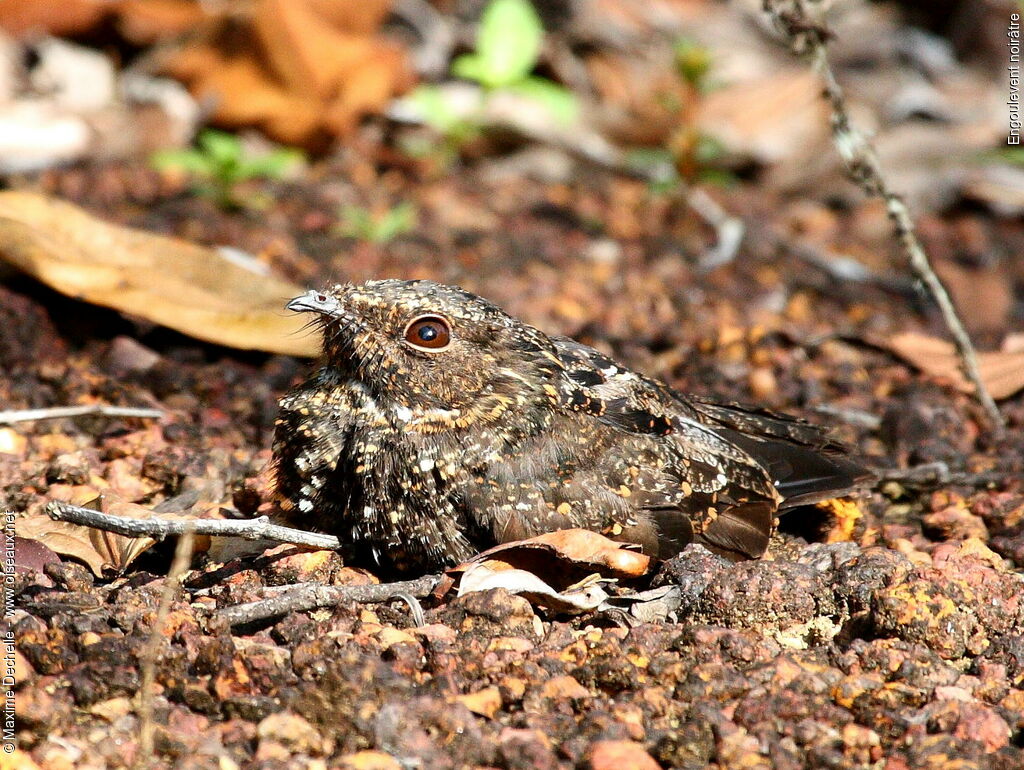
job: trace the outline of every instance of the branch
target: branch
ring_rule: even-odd
[[[970,339],[943,284],[936,274],[918,237],[909,211],[903,199],[890,189],[873,148],[865,136],[852,124],[843,91],[837,80],[828,60],[827,43],[830,33],[806,6],[817,3],[812,0],[769,0],[763,0],[763,9],[774,21],[796,54],[810,53],[814,69],[820,73],[825,87],[824,95],[831,109],[831,126],[834,144],[847,165],[850,176],[868,195],[880,197],[884,201],[898,240],[910,265],[936,302],[957,347],[965,374],[975,387],[975,394],[997,431],[1002,432],[1005,422],[981,377],[976,354]]]
[[[44,510],[54,520],[65,521],[130,537],[148,537],[163,539],[169,536],[179,536],[187,532],[197,535],[208,535],[236,537],[248,540],[266,539],[323,549],[336,549],[341,545],[337,537],[271,524],[267,516],[244,520],[140,518],[117,516],[59,501],[48,502]]]
[[[122,407],[100,404],[90,405],[55,407],[4,411],[0,412],[0,424],[11,424],[19,422],[94,415],[117,418],[122,417],[159,419],[165,414],[160,410],[148,408]]]
[[[417,579],[385,584],[354,586],[326,586],[314,584],[303,585],[266,599],[229,607],[220,611],[217,616],[233,627],[288,614],[323,607],[335,606],[345,602],[376,603],[409,596],[420,598],[428,596],[441,580],[442,575],[428,575]]]
[[[169,536],[194,535],[208,535],[238,537],[249,540],[267,539],[324,549],[336,549],[341,545],[336,537],[270,524],[267,516],[248,520],[184,519],[151,519],[117,516],[59,501],[47,503],[44,510],[51,518],[131,537],[149,537],[163,539]],[[288,587],[271,598],[227,608],[219,613],[231,627],[299,611],[334,605],[349,601],[365,603],[383,602],[395,598],[422,598],[429,595],[441,579],[441,575],[429,575],[418,579],[387,584],[359,586],[326,586],[315,584]]]

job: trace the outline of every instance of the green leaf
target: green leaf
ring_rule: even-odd
[[[544,32],[539,16],[529,0],[491,0],[482,15],[477,35],[475,55],[460,56],[453,64],[453,74],[476,81],[489,88],[500,88],[521,80],[529,74],[536,64],[543,38]]]
[[[378,244],[385,244],[397,237],[412,230],[418,221],[415,206],[410,202],[404,202],[392,208],[379,216],[375,216],[366,208],[358,206],[347,206],[342,209],[341,216],[342,222],[335,230],[340,235]]]
[[[704,169],[698,172],[698,180],[702,183],[724,188],[732,188],[737,186],[739,182],[738,178],[733,172],[722,169]]]
[[[715,137],[705,134],[701,134],[698,138],[694,152],[694,158],[699,164],[703,165],[713,163],[722,159],[726,154],[726,148],[721,141]]]
[[[240,160],[243,154],[241,140],[233,134],[211,129],[207,129],[200,134],[197,141],[199,149],[219,165],[223,166],[235,164]]]
[[[168,149],[154,152],[150,157],[150,165],[158,171],[180,171],[201,176],[210,176],[213,172],[212,164],[206,156],[197,150],[193,149]]]
[[[401,235],[410,231],[415,227],[417,219],[415,208],[411,202],[405,202],[396,206],[386,213],[376,225],[373,240],[377,243],[386,243]]]
[[[689,38],[680,38],[675,42],[674,50],[677,68],[682,76],[692,85],[703,91],[712,63],[711,53],[707,47]]]
[[[269,179],[281,179],[292,169],[296,167],[304,161],[304,155],[301,151],[291,148],[279,148],[269,153],[252,157],[245,157],[240,160],[238,168],[238,179],[264,178]]]
[[[422,116],[425,123],[432,128],[440,133],[445,134],[449,133],[459,119],[445,99],[442,90],[436,86],[421,85],[406,97],[410,103]]]
[[[579,104],[574,94],[568,89],[546,78],[534,77],[529,77],[509,87],[509,90],[516,92],[525,97],[541,104],[561,126],[566,127],[575,123],[579,114]]]
[[[486,85],[491,85],[486,82],[488,79],[482,58],[477,54],[463,54],[454,59],[451,66],[451,71],[453,75],[464,79],[474,81]]]
[[[1024,148],[1008,146],[988,153],[989,159],[1000,161],[1016,165],[1024,165]]]

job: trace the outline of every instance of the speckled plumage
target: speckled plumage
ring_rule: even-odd
[[[274,440],[278,501],[284,520],[293,525],[337,534],[358,559],[402,571],[435,569],[458,562],[491,545],[561,528],[584,527],[642,545],[647,553],[666,559],[694,539],[731,558],[755,558],[765,551],[780,508],[842,495],[865,475],[820,428],[785,415],[682,395],[569,338],[550,336],[507,315],[490,302],[458,288],[422,281],[382,280],[310,292],[290,302],[289,309],[313,313],[324,334],[323,367],[282,399]]]

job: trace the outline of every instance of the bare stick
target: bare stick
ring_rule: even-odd
[[[697,187],[691,189],[686,199],[691,210],[716,231],[716,245],[700,261],[701,271],[708,272],[734,261],[742,243],[745,233],[745,226],[742,220],[729,214],[702,188]]]
[[[141,657],[141,681],[138,693],[137,712],[140,723],[139,749],[133,766],[137,768],[144,768],[150,765],[154,757],[153,693],[155,682],[155,670],[161,647],[164,643],[163,630],[173,600],[181,584],[181,579],[190,564],[193,551],[193,532],[189,529],[184,532],[177,544],[173,560],[167,577],[165,581],[157,613],[150,636]]]
[[[403,598],[408,602],[408,597],[423,598],[430,594],[441,579],[442,575],[428,575],[417,579],[386,584],[355,586],[326,586],[314,584],[307,584],[266,599],[230,607],[220,611],[217,615],[232,627],[280,616],[293,612],[299,612],[322,607],[334,606],[346,602],[374,603],[387,601],[394,598]]]
[[[157,419],[165,415],[161,410],[146,408],[122,407],[100,404],[93,405],[69,406],[32,409],[0,411],[0,424],[11,424],[19,422],[83,416],[95,416]]]
[[[808,9],[804,0],[763,0],[763,7],[784,34],[792,50],[798,54],[810,53],[814,69],[822,76],[825,88],[824,95],[831,109],[831,126],[834,144],[847,165],[851,178],[869,195],[878,196],[884,201],[898,240],[913,270],[934,298],[958,349],[965,374],[975,387],[975,394],[997,431],[1002,432],[1005,422],[981,377],[976,354],[970,339],[943,284],[934,271],[916,233],[911,215],[903,199],[890,189],[873,148],[865,136],[852,124],[843,91],[829,63],[827,52],[828,31]]]
[[[266,539],[323,549],[336,549],[341,545],[337,537],[271,524],[267,516],[244,520],[140,518],[117,516],[59,501],[54,501],[47,504],[44,509],[51,518],[132,537],[150,537],[161,539],[171,536],[183,535],[186,531],[199,535],[210,535],[236,537],[248,540]]]

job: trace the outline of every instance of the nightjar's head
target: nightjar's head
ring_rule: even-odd
[[[509,316],[493,304],[459,288],[426,281],[406,281],[390,279],[356,284],[341,284],[322,291],[311,291],[293,300],[286,306],[293,311],[317,313],[316,323],[322,328],[325,363],[344,377],[358,380],[374,397],[398,407],[454,410],[456,417],[472,412],[497,418],[518,399],[545,398],[544,386],[561,368],[550,340],[541,332]]]

